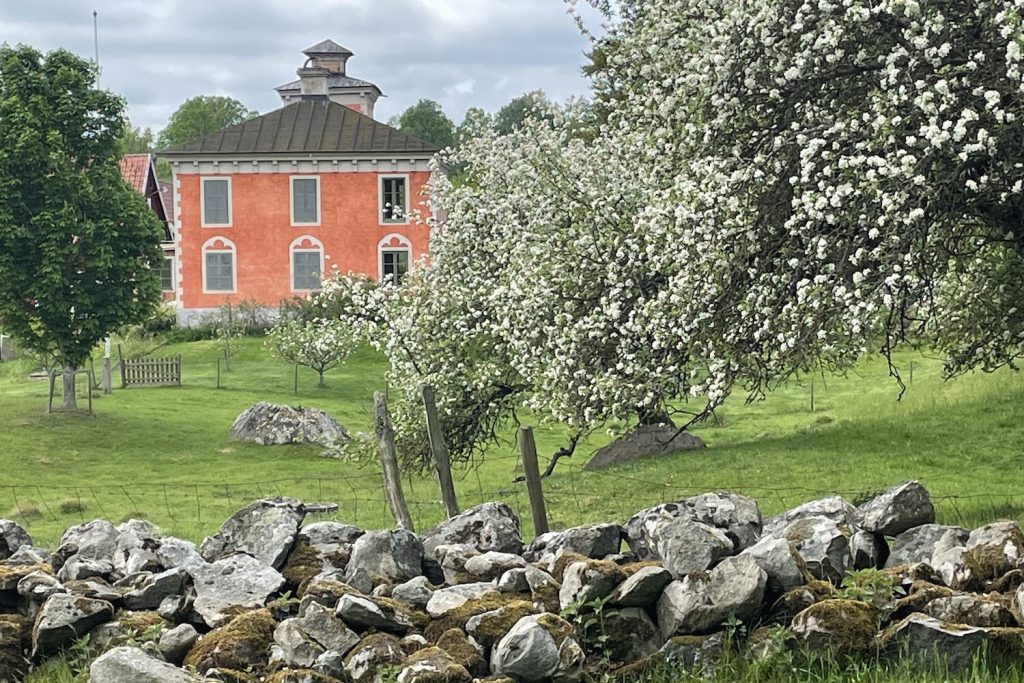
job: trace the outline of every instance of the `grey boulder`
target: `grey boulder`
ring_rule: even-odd
[[[48,598],[38,613],[33,630],[33,655],[49,654],[70,645],[78,638],[88,633],[97,626],[110,620],[113,615],[113,607],[109,602],[91,599],[65,593],[57,593]]]
[[[806,583],[806,579],[803,559],[787,539],[768,536],[742,552],[740,556],[750,556],[767,575],[767,589],[771,594],[779,595]]]
[[[264,402],[260,402],[243,411],[236,419],[229,431],[231,439],[251,442],[263,445],[286,444],[303,444],[312,443],[329,447],[346,442],[349,438],[346,429],[324,411],[314,408],[297,408]]]
[[[768,519],[764,520],[762,531],[763,535],[776,535],[783,529],[795,521],[809,517],[826,517],[838,525],[842,525],[848,528],[855,526],[857,513],[856,508],[839,496],[833,496],[805,503]]]
[[[14,521],[6,519],[0,519],[0,560],[6,560],[16,553],[23,546],[32,546],[32,540],[28,533],[19,525]]]
[[[190,579],[188,574],[183,568],[177,568],[154,574],[144,576],[138,585],[123,595],[123,603],[125,608],[131,610],[154,610],[158,608],[164,599],[170,596],[183,594],[186,584]]]
[[[750,620],[759,613],[767,584],[767,576],[750,555],[741,555],[725,559],[708,574],[693,574],[672,582],[664,590],[657,604],[658,622],[664,638],[680,635],[702,634],[714,631],[728,618],[733,617],[742,620]]]
[[[551,680],[578,681],[583,675],[584,653],[572,636],[572,625],[552,613],[522,617],[494,648],[491,664],[493,673],[509,677],[523,683],[538,683]]]
[[[648,566],[640,569],[619,584],[613,592],[610,601],[612,605],[623,607],[649,607],[655,604],[664,589],[673,579],[672,573],[663,567],[653,566]]]
[[[706,571],[723,558],[733,553],[734,549],[733,543],[723,531],[685,517],[680,517],[669,521],[656,528],[652,536],[657,553],[661,558],[664,566],[677,578],[695,572]]]
[[[196,595],[193,608],[211,628],[222,625],[231,619],[240,608],[255,608],[264,606],[268,599],[284,585],[285,579],[278,571],[247,555],[239,554],[212,563],[192,572]]]
[[[616,524],[590,524],[561,531],[554,531],[539,535],[530,544],[524,556],[528,561],[535,562],[547,557],[556,555],[560,552],[570,552],[594,559],[600,559],[620,551],[623,532],[622,527]]]
[[[354,542],[344,575],[346,582],[361,592],[368,593],[377,585],[401,583],[422,574],[423,547],[418,537],[409,531],[399,530],[370,532],[361,536]]]
[[[890,536],[894,536],[919,525],[935,523],[935,511],[928,492],[918,481],[911,481],[890,488],[858,507],[856,513],[856,521],[858,526],[866,531]]]
[[[208,680],[204,678],[198,678],[192,674],[171,664],[152,657],[140,648],[124,646],[115,648],[102,655],[92,662],[89,669],[89,683],[195,683]]]
[[[948,532],[954,532],[955,536],[960,539],[960,545],[965,545],[969,536],[969,531],[963,528],[936,524],[926,524],[906,530],[895,537],[890,544],[890,553],[885,563],[886,568],[923,562],[930,563],[934,554],[936,543]]]
[[[305,516],[305,509],[300,501],[289,498],[276,498],[256,501],[236,512],[224,522],[216,534],[205,539],[199,552],[209,562],[214,562],[239,552],[251,555],[266,565],[279,569],[283,566],[296,540],[300,526]]]
[[[183,623],[172,628],[161,631],[157,640],[157,644],[161,653],[165,660],[176,665],[180,665],[189,651],[199,638],[199,634],[191,624]]]
[[[968,669],[979,652],[985,647],[988,635],[984,629],[960,625],[946,624],[936,618],[920,614],[913,614],[890,628],[882,635],[882,642],[886,650],[894,657],[909,658],[926,667],[932,667],[936,665],[937,656],[942,659],[943,666],[952,672]]]
[[[434,552],[437,547],[443,545],[468,545],[480,552],[494,551],[517,554],[521,553],[523,548],[519,517],[508,505],[498,502],[487,502],[467,510],[441,523],[423,535],[423,547],[425,555],[431,559],[436,559]]]
[[[792,543],[804,561],[807,568],[815,578],[831,581],[838,584],[853,565],[853,559],[848,535],[831,518],[824,516],[799,517],[774,534],[778,537],[783,538]]]

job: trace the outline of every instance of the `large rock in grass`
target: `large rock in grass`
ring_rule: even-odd
[[[33,655],[49,654],[72,644],[78,638],[88,633],[97,626],[110,620],[113,615],[113,607],[109,602],[91,599],[65,593],[57,593],[47,599],[37,616],[33,632]]]
[[[345,442],[349,439],[347,431],[335,420],[322,410],[311,408],[297,408],[264,402],[259,402],[238,415],[228,434],[235,440],[252,442],[263,445],[286,444],[305,444],[309,443],[330,446]]]
[[[300,501],[290,498],[276,498],[256,501],[236,512],[223,523],[216,534],[204,540],[200,552],[207,561],[213,562],[240,552],[249,554],[268,566],[279,569],[283,566],[296,539],[305,514],[305,508]]]
[[[210,680],[205,678],[199,679],[193,674],[168,663],[152,657],[140,648],[124,646],[115,648],[102,655],[92,662],[89,669],[89,683],[194,683]]]
[[[665,455],[682,451],[699,450],[705,446],[700,438],[688,432],[682,431],[671,425],[639,425],[632,431],[598,450],[583,468],[590,471],[603,469],[642,458]]]
[[[284,577],[274,569],[247,555],[239,554],[212,563],[192,572],[196,594],[193,608],[211,628],[225,623],[241,609],[251,609],[265,605],[269,597],[281,588],[285,582]]]
[[[894,536],[914,527],[935,522],[935,511],[928,492],[918,481],[911,481],[890,488],[858,507],[856,513],[857,525],[863,530],[882,535]]]
[[[803,560],[796,550],[787,539],[768,536],[744,551],[740,554],[750,556],[767,574],[767,590],[774,595],[780,595],[804,584],[808,578]]]

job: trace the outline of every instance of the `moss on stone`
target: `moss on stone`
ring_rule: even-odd
[[[6,614],[0,616],[0,680],[20,681],[24,679],[30,663],[26,658],[25,653],[31,648],[31,636],[32,622],[20,615]]]
[[[643,569],[650,567],[655,567],[662,568],[663,566],[662,562],[658,561],[644,561],[642,562],[633,562],[622,565],[619,565],[620,570],[624,573],[627,578],[631,577]]]
[[[201,671],[216,667],[225,667],[230,669],[245,670],[251,668],[258,671],[267,665],[267,652],[273,640],[273,633],[277,624],[267,609],[259,609],[246,612],[236,617],[226,625],[213,631],[197,641],[185,659],[185,664]]]
[[[286,563],[281,569],[281,573],[293,588],[300,588],[304,583],[321,572],[323,568],[323,563],[315,549],[304,539],[297,542],[289,554]]]
[[[941,598],[949,597],[954,595],[954,591],[944,586],[940,586],[922,581],[913,583],[907,595],[896,602],[896,606],[891,616],[892,620],[900,620],[916,612],[923,612],[927,605],[934,600]]]
[[[644,681],[657,680],[659,675],[667,669],[667,663],[662,653],[656,653],[649,656],[617,668],[609,673],[611,680],[623,683],[637,683]]]
[[[38,571],[53,575],[53,569],[51,565],[47,563],[27,564],[12,564],[4,562],[0,562],[0,590],[14,590],[20,580],[29,574]]]
[[[274,673],[266,678],[266,683],[338,683],[338,679],[307,669],[285,669]]]
[[[472,674],[479,675],[486,673],[489,664],[481,652],[471,643],[465,632],[460,629],[454,628],[443,633],[437,642],[437,647],[444,651],[456,662]]]
[[[533,603],[525,600],[516,600],[494,611],[481,614],[479,621],[474,630],[474,635],[487,643],[497,642],[506,635],[519,620],[537,612]]]
[[[549,583],[538,587],[534,589],[531,596],[534,603],[538,610],[550,612],[556,612],[560,611],[559,585],[553,583]]]
[[[586,562],[590,559],[581,554],[572,552],[565,552],[558,556],[553,564],[551,572],[552,577],[559,583],[563,582],[564,573],[567,567],[572,563],[582,561]]]
[[[494,591],[476,599],[470,600],[458,607],[448,611],[440,618],[434,620],[427,625],[424,631],[424,636],[432,643],[436,643],[443,633],[452,628],[464,629],[469,619],[480,614],[496,610],[517,600],[521,600],[523,596],[516,594],[504,594]]]
[[[224,668],[218,668],[215,680],[221,683],[257,683],[257,677],[247,672]]]
[[[429,647],[418,651],[407,658],[404,663],[402,678],[410,683],[469,683],[474,679],[463,665],[457,662],[442,649],[438,647]]]
[[[826,650],[834,654],[846,654],[865,651],[872,647],[878,634],[879,612],[873,607],[863,602],[844,599],[829,599],[814,604],[796,616],[793,622],[793,630],[804,643],[814,650]]]
[[[391,598],[372,596],[365,596],[370,600],[379,606],[385,612],[389,611],[393,614],[400,614],[407,618],[413,625],[416,630],[423,630],[430,622],[430,616],[425,612],[411,607],[407,604]]]
[[[158,625],[166,627],[167,623],[156,611],[141,611],[139,612],[122,612],[116,616],[116,621],[118,621],[125,632],[141,635],[154,628]]]
[[[346,666],[365,651],[372,650],[381,655],[382,661],[378,662],[379,665],[396,664],[400,663],[406,656],[399,639],[392,635],[384,633],[374,633],[366,636],[345,656]]]
[[[568,638],[573,636],[574,632],[572,625],[564,619],[552,613],[542,613],[537,618],[537,624],[543,628],[551,635],[555,642],[556,646],[561,647],[562,643]]]
[[[309,597],[319,604],[333,609],[344,594],[365,597],[361,592],[349,585],[341,582],[326,580],[314,582],[307,581],[300,585],[298,594],[304,597]]]
[[[970,573],[969,587],[980,590],[984,582],[998,579],[1013,569],[1013,565],[1000,545],[978,545],[966,551],[963,556],[963,563]]]

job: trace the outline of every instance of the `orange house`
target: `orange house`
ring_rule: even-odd
[[[400,280],[415,260],[429,251],[429,230],[411,214],[429,214],[424,190],[430,176],[429,161],[439,149],[366,116],[380,91],[360,80],[350,88],[343,71],[350,52],[328,40],[306,51],[308,65],[298,70],[299,92],[285,85],[285,107],[162,153],[173,169],[176,253],[175,298],[183,324],[226,304],[249,300],[274,308],[283,300],[317,290],[324,275],[335,268],[393,282]],[[346,88],[358,91],[355,98]]]

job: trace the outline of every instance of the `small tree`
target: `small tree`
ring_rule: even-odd
[[[444,112],[440,104],[435,101],[427,99],[423,99],[405,110],[396,120],[397,127],[402,131],[443,148],[452,146],[455,142],[455,127],[452,121]]]
[[[315,370],[318,374],[318,385],[321,389],[325,386],[324,376],[325,372],[341,364],[354,350],[359,343],[361,336],[359,330],[336,320],[314,318],[306,321],[296,320],[285,320],[270,330],[266,343],[275,355],[283,359]]]
[[[154,266],[163,261],[159,246],[163,228],[142,198],[123,181],[118,168],[120,139],[125,125],[123,100],[94,86],[94,69],[88,62],[62,49],[44,56],[29,46],[0,49],[0,320],[25,348],[51,359],[64,369],[64,408],[76,409],[74,372],[88,357],[95,345],[119,326],[143,321],[160,300],[159,276]]]
[[[241,123],[258,115],[256,111],[250,110],[242,103],[234,98],[223,96],[205,96],[199,95],[186,100],[171,116],[166,127],[160,132],[157,141],[157,146],[161,149],[186,143],[235,124]]]

